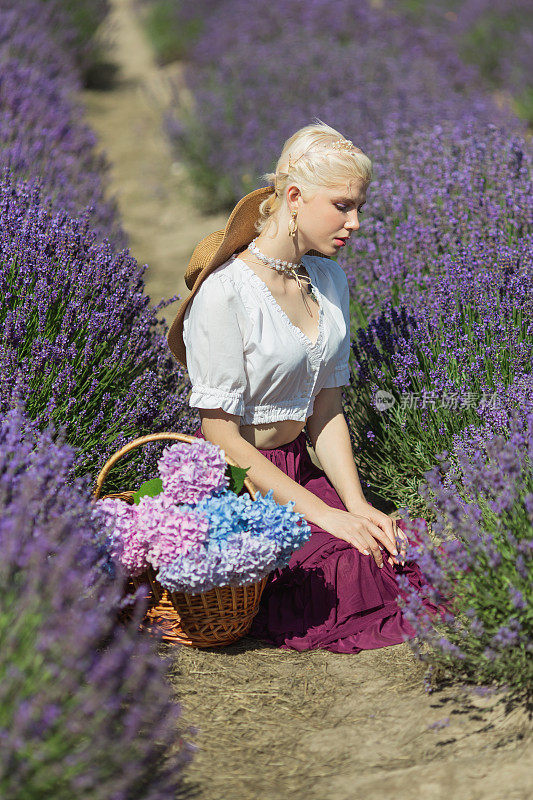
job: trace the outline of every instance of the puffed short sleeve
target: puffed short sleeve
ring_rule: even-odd
[[[344,334],[337,351],[337,355],[330,371],[324,383],[324,388],[330,388],[342,386],[350,384],[350,375],[349,362],[351,339],[350,323],[349,290],[347,276],[343,269],[339,265],[338,270],[338,279],[335,281],[339,288],[338,292],[339,302],[342,311],[342,315],[344,322]]]
[[[211,273],[201,285],[186,311],[184,318],[183,334],[187,359],[187,368],[192,385],[192,392],[189,399],[189,406],[206,409],[222,408],[226,413],[244,416],[244,394],[247,382],[244,366],[244,352],[243,335],[241,331],[243,307],[232,282],[218,273]]]

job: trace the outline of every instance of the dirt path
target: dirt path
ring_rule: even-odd
[[[194,741],[199,748],[186,774],[188,797],[213,800],[414,800],[531,800],[530,781],[533,765],[528,722],[521,708],[506,715],[497,695],[483,697],[455,686],[428,695],[422,688],[423,671],[405,644],[350,656],[321,651],[296,652],[278,650],[247,638],[226,649],[206,651],[166,648],[173,656],[172,680],[183,709],[184,720],[200,729]]]
[[[529,727],[520,709],[506,716],[496,697],[464,694],[455,686],[431,695],[423,692],[423,668],[414,661],[406,644],[351,656],[319,651],[300,653],[277,650],[246,638],[234,646],[213,651],[162,647],[172,654],[171,678],[186,721],[199,729],[194,741],[199,748],[186,774],[187,796],[201,800],[352,800],[413,800],[528,800],[532,764]],[[225,215],[206,217],[192,209],[182,167],[175,162],[161,128],[162,113],[169,98],[167,72],[158,69],[132,11],[132,0],[112,0],[113,11],[102,33],[113,41],[108,57],[121,65],[117,86],[108,92],[85,92],[88,120],[112,164],[111,180],[134,256],[149,267],[145,276],[148,292],[154,303],[175,293],[185,294],[183,274],[193,248],[204,235],[225,225]],[[162,314],[172,320],[177,302]]]
[[[111,175],[112,190],[117,199],[124,226],[129,236],[131,251],[140,263],[149,265],[144,277],[148,292],[154,304],[177,293],[183,295],[188,291],[182,277],[194,247],[203,236],[225,225],[228,215],[205,216],[195,210],[188,198],[189,189],[182,165],[174,159],[168,142],[162,131],[162,117],[170,97],[168,73],[156,66],[149,45],[140,28],[132,8],[133,0],[111,0],[112,12],[104,24],[101,34],[106,43],[109,60],[120,65],[116,85],[109,91],[85,91],[86,119],[95,132],[112,166]],[[174,303],[162,315],[169,321],[173,318],[179,303]]]

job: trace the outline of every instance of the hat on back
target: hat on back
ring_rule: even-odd
[[[184,276],[185,282],[190,292],[179,308],[167,336],[168,345],[175,358],[187,369],[186,350],[183,338],[183,324],[185,313],[191,301],[206,277],[227,260],[237,251],[247,246],[258,234],[254,226],[259,217],[259,204],[274,192],[271,186],[252,191],[240,200],[232,211],[224,229],[217,230],[200,241],[194,250]],[[324,255],[316,251],[310,250],[308,255]]]

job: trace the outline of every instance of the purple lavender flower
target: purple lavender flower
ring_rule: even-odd
[[[14,183],[7,179],[0,183],[0,326],[3,344],[0,354],[0,410],[10,409],[18,396],[28,397],[27,413],[43,428],[50,422],[65,426],[70,441],[78,448],[75,466],[76,476],[90,472],[94,478],[109,457],[137,435],[178,427],[183,433],[193,433],[198,425],[197,411],[189,408],[186,398],[191,387],[186,373],[171,356],[166,340],[166,326],[157,320],[157,310],[169,304],[165,301],[153,309],[144,293],[143,270],[127,252],[116,253],[109,243],[98,244],[86,221],[74,220],[63,214],[53,215],[33,184]],[[136,450],[126,463],[120,462],[110,475],[104,494],[131,487],[153,476],[161,446],[154,442]]]
[[[505,649],[515,645],[518,641],[522,626],[517,619],[511,619],[507,625],[502,625],[492,638],[491,642],[493,649]]]
[[[531,690],[531,669],[529,654],[532,650],[533,633],[529,608],[531,604],[533,533],[525,502],[533,487],[533,461],[530,457],[533,440],[533,411],[525,414],[511,406],[492,423],[486,422],[481,439],[464,434],[455,438],[455,445],[448,454],[447,469],[442,471],[437,467],[426,473],[426,483],[420,491],[435,516],[430,531],[421,537],[419,564],[428,581],[449,599],[450,611],[432,619],[424,609],[420,592],[402,580],[404,614],[418,636],[409,642],[414,651],[428,662],[474,681],[484,680],[506,686],[513,696],[522,696]],[[505,502],[497,502],[495,511],[495,500],[505,496]]]
[[[447,717],[436,721],[427,726],[429,730],[440,730],[448,726],[451,718]]]

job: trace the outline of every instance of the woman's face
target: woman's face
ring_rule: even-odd
[[[366,200],[366,188],[363,181],[352,181],[349,186],[345,184],[334,188],[322,188],[306,200],[299,194],[296,198],[298,233],[298,247],[303,251],[313,249],[332,257],[342,250],[351,234],[359,229],[358,215]]]

